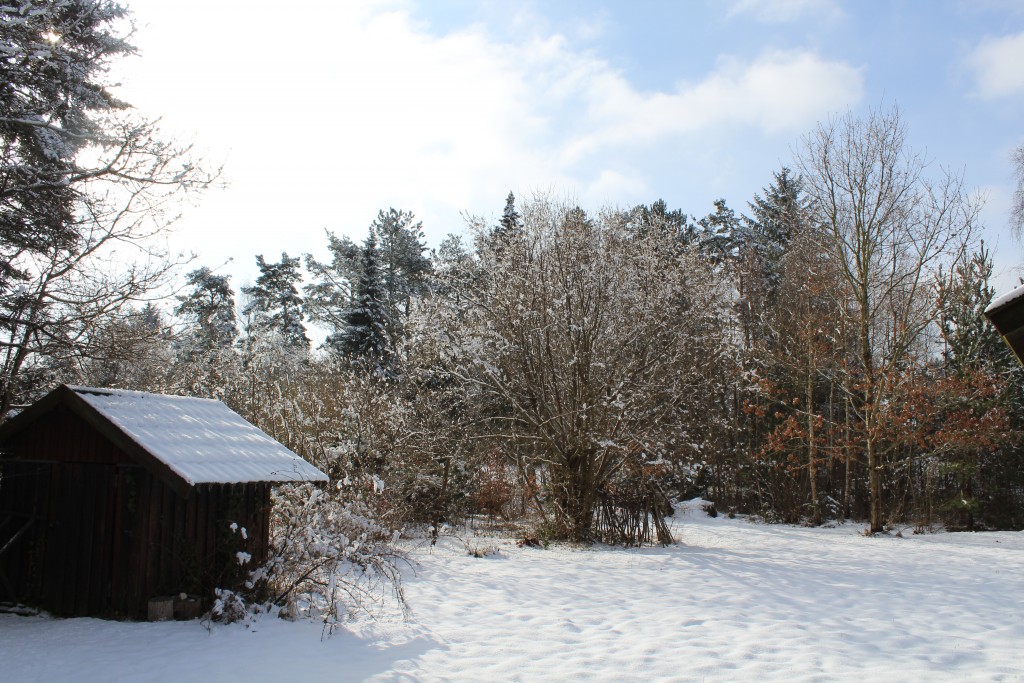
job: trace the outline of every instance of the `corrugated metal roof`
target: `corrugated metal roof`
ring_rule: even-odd
[[[126,391],[70,386],[72,390],[111,423],[190,484],[307,481],[328,481],[326,475],[217,400]]]

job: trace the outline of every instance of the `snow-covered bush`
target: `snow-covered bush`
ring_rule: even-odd
[[[266,581],[268,595],[274,604],[289,606],[289,613],[322,618],[329,627],[340,623],[351,610],[371,611],[392,597],[404,609],[400,564],[406,559],[395,545],[400,533],[380,524],[371,517],[372,511],[363,498],[351,494],[342,483],[322,490],[305,483],[280,487],[275,491],[270,558],[265,566],[253,573],[252,582]]]
[[[333,481],[350,481],[349,494],[375,493],[364,498],[373,518],[394,528],[456,521],[465,514],[474,470],[465,464],[473,449],[467,447],[471,437],[461,427],[458,402],[447,388],[432,383],[430,375],[408,359],[409,350],[402,348],[404,374],[385,376],[334,357],[313,357],[293,353],[271,338],[246,342],[242,369],[231,375],[221,398],[247,419],[330,475]]]
[[[250,616],[246,600],[242,594],[229,589],[218,588],[214,590],[215,598],[213,605],[207,616],[207,620],[225,623],[232,623],[245,620]]]
[[[291,619],[303,617],[322,620],[329,631],[344,621],[348,614],[359,611],[373,614],[392,600],[404,612],[405,606],[401,577],[401,564],[406,558],[394,545],[400,534],[381,525],[370,518],[371,510],[361,496],[351,494],[343,484],[322,488],[309,484],[290,484],[277,487],[273,493],[273,512],[268,560],[249,572],[241,586],[217,588],[215,603],[208,617],[212,621],[233,622],[247,618],[251,611],[278,606],[280,616]],[[239,555],[240,566],[247,559]]]
[[[686,409],[709,389],[701,369],[721,351],[720,325],[727,303],[725,288],[712,278],[714,263],[695,247],[679,242],[669,230],[636,228],[629,213],[609,210],[595,215],[542,198],[523,206],[522,219],[496,243],[485,223],[477,225],[479,275],[466,266],[450,277],[436,328],[449,359],[444,370],[467,392],[466,404],[473,406],[483,441],[504,454],[524,486],[535,480],[539,490],[530,500],[553,538],[579,541],[637,542],[636,535],[665,537],[651,530],[667,509],[649,483],[669,473],[667,467],[643,471],[653,454],[675,458],[682,452],[676,439]]]

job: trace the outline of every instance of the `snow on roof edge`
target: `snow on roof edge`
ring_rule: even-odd
[[[157,398],[163,400],[200,401],[214,403],[223,403],[220,401],[212,398],[189,396],[184,396],[173,394],[166,394],[114,388],[100,388],[69,384],[64,386],[73,391],[80,394],[85,393],[90,394],[110,396],[132,396],[142,398]]]
[[[1018,285],[1013,289],[995,298],[983,312],[987,315],[1004,307],[1019,298],[1024,297],[1024,285]]]

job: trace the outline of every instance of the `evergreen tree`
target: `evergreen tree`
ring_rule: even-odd
[[[345,316],[344,327],[329,337],[327,344],[341,353],[379,369],[387,369],[392,357],[392,346],[389,340],[390,322],[385,301],[387,294],[378,262],[379,252],[375,235],[372,231],[364,244],[360,277],[355,289],[355,301]]]
[[[111,28],[128,14],[126,9],[113,2],[83,1],[58,3],[33,1],[0,7],[0,45],[4,46],[0,67],[0,257],[0,296],[11,286],[11,280],[22,280],[30,276],[19,262],[21,256],[54,248],[71,249],[77,246],[84,174],[77,158],[79,152],[108,134],[104,114],[126,107],[109,92],[103,76],[112,58],[132,53],[135,49]]]
[[[653,231],[668,238],[680,245],[692,244],[697,238],[696,226],[691,222],[689,216],[679,209],[669,211],[665,200],[659,199],[649,206],[645,205],[638,205],[631,213],[630,227],[639,237],[644,238],[651,236]]]
[[[506,199],[506,203],[501,218],[498,223],[487,235],[488,246],[493,252],[495,257],[500,259],[508,250],[511,244],[523,236],[523,228],[521,216],[515,207],[515,195],[510,191]]]
[[[699,236],[699,241],[704,252],[716,261],[722,262],[734,255],[737,245],[742,241],[740,220],[733,210],[728,207],[725,199],[714,200],[715,211],[698,221],[698,225],[702,228],[703,232]]]
[[[984,319],[983,312],[995,294],[990,282],[993,266],[989,251],[982,242],[978,249],[959,258],[947,273],[940,268],[936,282],[939,330],[943,341],[944,372],[937,376],[929,372],[921,394],[928,398],[922,413],[929,417],[921,423],[931,428],[931,456],[939,463],[938,495],[947,525],[973,528],[976,523],[1006,528],[1020,527],[1024,520],[1021,505],[1024,488],[1024,453],[1020,440],[1024,423],[1024,372],[993,326]]]
[[[781,268],[780,263],[789,243],[803,227],[805,221],[806,203],[801,193],[801,181],[798,176],[794,177],[790,169],[784,166],[780,171],[773,173],[773,183],[764,189],[764,196],[756,195],[749,205],[752,212],[752,217],[745,217],[745,222],[750,233],[751,245],[755,252],[762,278],[771,299],[778,288]]]
[[[376,219],[370,226],[370,232],[375,236],[379,258],[380,274],[386,297],[385,301],[392,324],[396,324],[408,313],[412,297],[424,293],[432,265],[426,254],[427,250],[421,222],[416,222],[413,213],[390,208],[386,211],[380,211]]]
[[[272,331],[280,334],[286,347],[296,349],[308,350],[309,342],[303,323],[302,299],[296,286],[301,279],[299,257],[290,258],[283,252],[281,261],[276,263],[268,263],[261,254],[256,257],[261,273],[254,285],[242,287],[242,291],[251,298],[242,313],[252,318],[252,329],[257,332]]]
[[[175,310],[175,314],[185,319],[190,325],[189,334],[192,350],[198,352],[230,347],[238,335],[238,330],[236,320],[234,295],[229,282],[230,276],[216,274],[209,268],[204,266],[189,273],[186,277],[186,283],[193,289],[188,295],[178,297],[180,304]]]
[[[175,196],[205,189],[213,179],[184,147],[162,138],[156,126],[113,96],[108,75],[113,60],[136,51],[128,41],[131,29],[126,8],[110,0],[29,0],[0,4],[0,348],[0,420],[15,403],[29,400],[54,380],[53,368],[75,362],[74,357],[91,353],[85,342],[105,317],[167,284],[178,262],[158,246],[174,215],[165,209],[177,203]],[[117,259],[107,258],[116,244]]]
[[[307,298],[306,305],[310,319],[326,324],[331,330],[327,345],[338,350],[340,341],[351,336],[349,328],[352,311],[360,308],[370,280],[373,284],[376,306],[380,306],[388,340],[397,340],[404,334],[403,330],[413,299],[425,293],[433,265],[428,257],[421,223],[416,221],[412,213],[391,208],[386,211],[382,210],[371,225],[373,274],[366,273],[368,240],[362,249],[346,237],[338,237],[328,232],[329,246],[332,256],[330,263],[320,263],[310,255],[306,256],[307,267],[315,279],[305,290]]]
[[[804,235],[805,201],[801,194],[799,178],[793,176],[788,168],[784,167],[773,174],[773,182],[764,189],[764,196],[758,195],[748,205],[754,215],[743,217],[740,238],[737,242],[737,273],[740,297],[739,311],[747,349],[752,346],[752,340],[756,338],[771,348],[780,343],[779,334],[790,327],[787,319],[792,316],[795,296],[804,302],[803,314],[821,307],[805,297],[814,291],[829,289],[813,275],[828,269],[818,261],[819,255],[812,242],[798,239]]]
[[[985,320],[983,313],[994,297],[994,289],[990,284],[993,267],[990,253],[982,243],[977,251],[958,260],[948,273],[940,268],[936,285],[938,297],[939,323],[944,345],[944,357],[947,367],[958,373],[970,369],[980,369],[1006,371],[1016,367],[996,329]]]
[[[506,204],[501,218],[497,227],[497,234],[507,241],[509,239],[522,234],[522,229],[521,217],[515,207],[515,199],[514,194],[510,191],[506,199]]]
[[[331,255],[331,261],[326,263],[317,261],[310,253],[305,255],[306,267],[313,281],[304,287],[305,299],[304,309],[309,319],[327,326],[334,335],[343,330],[347,313],[354,303],[356,295],[355,291],[362,272],[363,249],[346,236],[338,236],[328,231],[328,248]]]

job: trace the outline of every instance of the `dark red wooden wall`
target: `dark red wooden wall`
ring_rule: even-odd
[[[253,564],[266,558],[271,490],[267,483],[200,485],[183,494],[133,460],[64,406],[59,406],[3,443],[0,455],[0,547],[23,524],[31,519],[31,526],[0,558],[0,597],[40,606],[58,615],[145,618],[149,598],[185,592],[210,599],[214,587],[227,586],[233,575],[241,574],[235,554],[241,550],[253,555]],[[248,540],[230,529],[231,522],[247,529]]]

